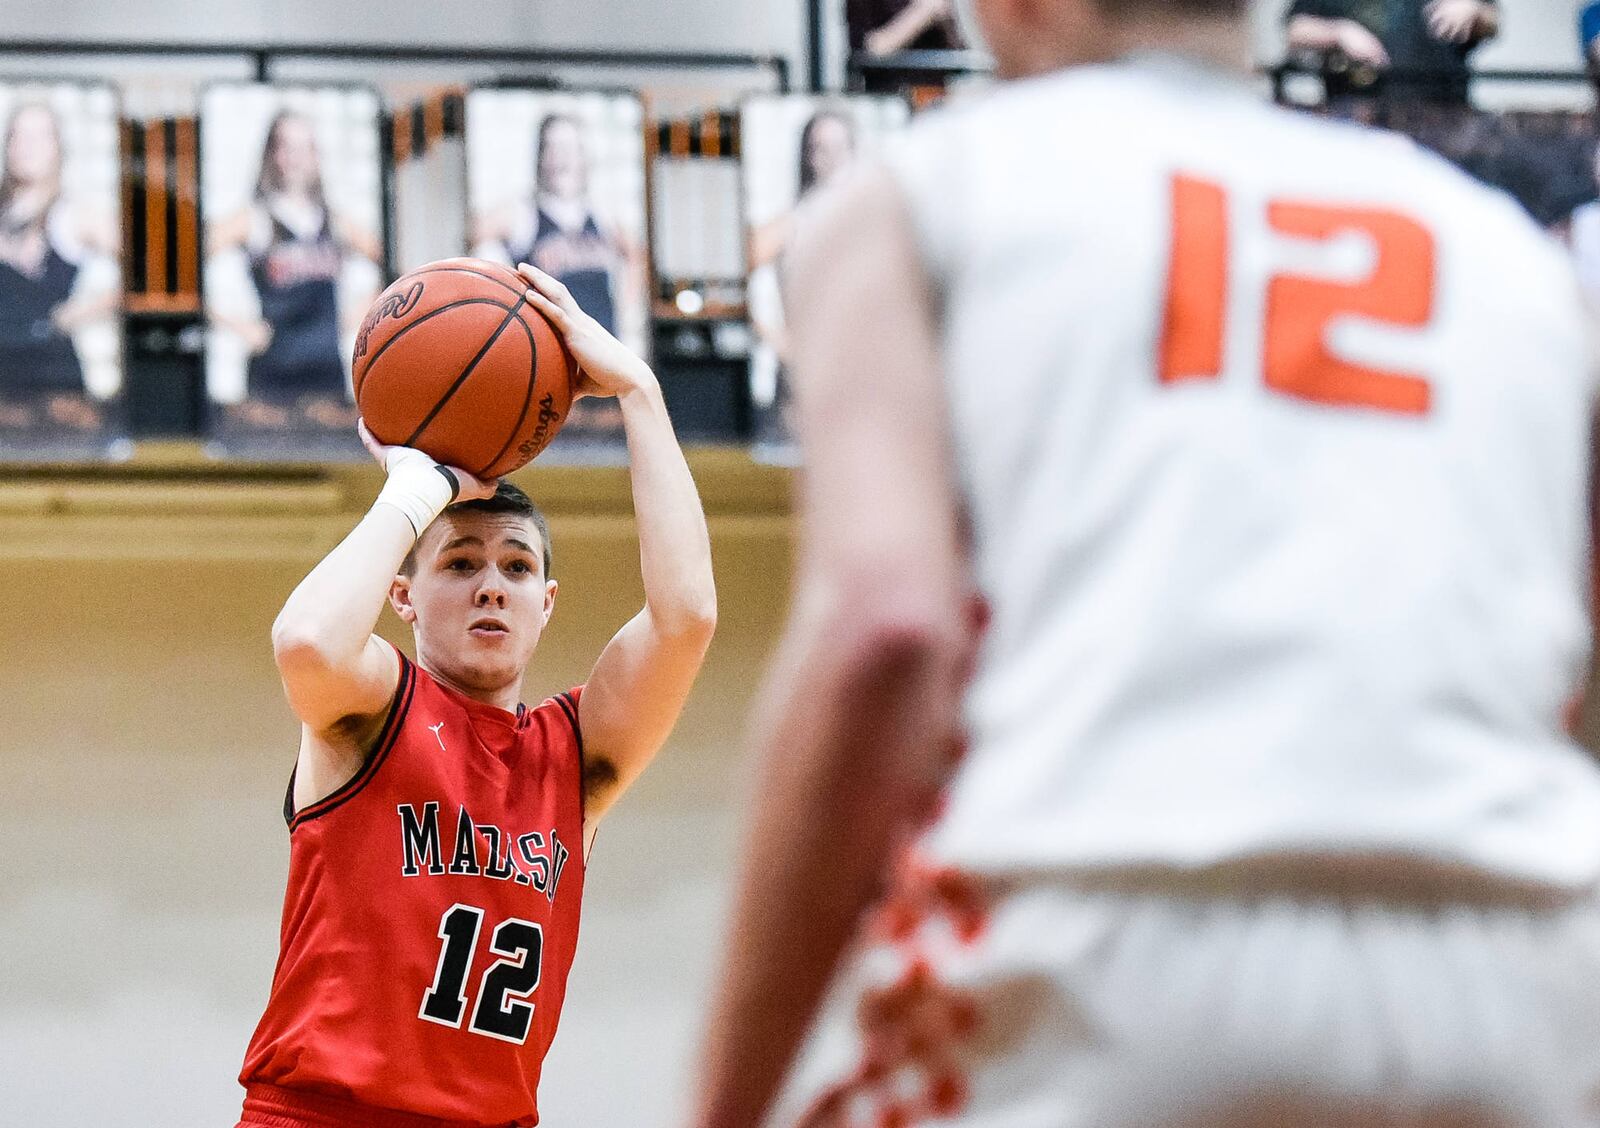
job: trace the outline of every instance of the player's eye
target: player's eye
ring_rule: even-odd
[[[507,566],[507,570],[514,573],[523,574],[529,574],[533,571],[531,567],[526,561],[520,560],[514,560]]]
[[[447,570],[462,572],[471,570],[473,566],[471,561],[466,558],[454,558],[447,562],[445,566]]]

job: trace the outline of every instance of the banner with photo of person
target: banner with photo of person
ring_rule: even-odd
[[[470,255],[512,265],[526,261],[563,281],[582,308],[633,350],[648,358],[650,343],[650,293],[643,109],[635,93],[553,91],[482,87],[469,92],[465,103]],[[614,452],[622,441],[621,418],[613,400],[588,398],[579,401],[552,448],[558,457],[581,457],[585,449]]]
[[[776,454],[788,446],[790,430],[786,420],[789,397],[783,370],[786,342],[778,266],[792,230],[794,211],[809,194],[827,184],[856,157],[872,152],[907,124],[911,112],[903,98],[873,96],[828,97],[791,95],[757,97],[744,102],[739,113],[742,144],[742,204],[747,246],[747,304],[756,342],[751,352],[751,393],[757,416],[757,451]]]
[[[121,420],[119,397],[123,385],[119,106],[110,86],[74,82],[0,82],[0,459],[95,459],[117,456],[128,448]]]
[[[250,459],[361,457],[349,373],[351,350],[360,322],[384,283],[381,105],[377,92],[360,86],[290,86],[218,83],[202,91],[200,115],[201,206],[205,219],[203,289],[207,322],[206,387],[212,405],[210,438],[217,453]]]

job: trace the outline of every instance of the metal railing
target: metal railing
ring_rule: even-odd
[[[367,43],[298,43],[252,44],[217,42],[118,41],[13,39],[0,41],[0,55],[55,57],[69,56],[242,58],[251,61],[257,81],[271,81],[275,61],[295,59],[342,60],[367,63],[376,62],[495,64],[526,66],[579,66],[600,69],[660,69],[673,70],[741,69],[770,71],[779,93],[791,90],[790,60],[778,54],[614,50],[489,48]]]

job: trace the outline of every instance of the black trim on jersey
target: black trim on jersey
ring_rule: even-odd
[[[580,762],[584,757],[583,737],[580,729],[576,704],[571,697],[570,691],[565,691],[552,698],[560,707],[570,723],[576,740]]]
[[[295,815],[293,800],[294,788],[298,765],[296,764],[291,770],[283,805],[283,817],[286,825],[292,826]]]
[[[584,825],[586,818],[588,783],[586,762],[583,737],[579,723],[577,706],[569,691],[565,691],[552,698],[566,716],[573,730],[577,748],[579,775],[579,817],[580,827]]]
[[[414,665],[404,654],[396,651],[401,663],[401,672],[394,700],[384,724],[362,769],[349,781],[329,795],[305,808],[290,820],[289,829],[291,833],[306,822],[324,815],[351,799],[372,779],[392,749],[409,708],[415,690],[416,674]]]

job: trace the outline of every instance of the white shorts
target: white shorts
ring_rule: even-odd
[[[909,867],[836,986],[809,1047],[770,1122],[776,1128],[901,1128],[922,1124],[986,1128],[1153,1128],[1170,1125],[1434,1124],[1566,1128],[1600,1127],[1600,904],[1593,896],[1566,901],[1435,898],[1410,902],[1289,891],[1141,886],[1140,891],[1038,881],[1001,887],[957,874]]]

